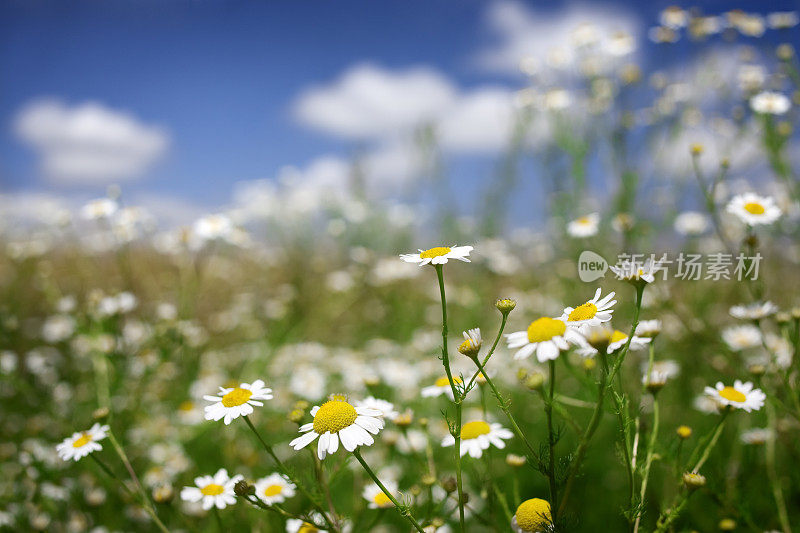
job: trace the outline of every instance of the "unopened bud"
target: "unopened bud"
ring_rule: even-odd
[[[504,315],[509,314],[516,306],[516,301],[512,299],[506,298],[504,299],[498,299],[495,304],[495,307]]]
[[[109,414],[109,409],[106,407],[102,407],[95,410],[92,415],[93,419],[99,422],[104,420],[108,418]]]
[[[761,364],[753,364],[748,367],[748,372],[754,376],[761,376],[765,374],[766,370],[766,369],[765,365]]]
[[[234,486],[234,491],[237,496],[244,497],[255,494],[255,487],[251,485],[244,480],[239,480]]]
[[[298,409],[294,409],[286,416],[290,421],[297,424],[301,423],[304,417],[304,411]]]
[[[527,377],[523,385],[530,390],[539,390],[543,386],[544,380],[544,376],[538,372],[534,372]]]
[[[680,425],[676,430],[677,435],[682,439],[687,439],[691,437],[692,433],[692,428],[688,426],[684,425]]]
[[[698,473],[687,472],[682,475],[684,485],[685,483],[686,487],[692,490],[700,488],[706,485],[706,478],[702,475]]]
[[[450,476],[443,479],[441,483],[443,489],[448,493],[454,493],[457,489],[457,482],[454,477]]]

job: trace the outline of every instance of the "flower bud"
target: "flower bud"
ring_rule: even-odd
[[[703,487],[706,483],[706,478],[702,475],[697,473],[689,472],[685,472],[682,477],[684,483],[688,489],[692,490],[697,489]]]
[[[244,497],[255,494],[255,487],[251,485],[244,480],[239,480],[234,486],[234,491],[237,496]]]
[[[508,315],[516,306],[516,301],[512,299],[506,298],[504,299],[498,299],[495,304],[495,307],[504,315]]]
[[[724,518],[719,522],[718,526],[721,531],[732,531],[736,529],[737,523],[732,519],[728,518]]]
[[[454,493],[457,489],[457,483],[455,478],[451,476],[444,478],[441,482],[442,488],[448,493]]]
[[[99,422],[103,421],[107,419],[109,415],[109,409],[106,407],[102,407],[95,410],[92,415],[93,419]]]
[[[523,385],[530,390],[539,390],[542,388],[544,381],[544,376],[538,372],[534,372],[527,377]]]
[[[677,435],[682,439],[686,439],[690,438],[692,434],[692,430],[691,427],[684,425],[680,425],[676,430]]]
[[[518,455],[512,454],[508,454],[505,460],[507,465],[514,467],[520,467],[524,465],[527,461],[526,457]]]
[[[155,502],[159,504],[164,504],[168,503],[173,499],[174,495],[174,490],[171,484],[163,484],[155,487],[152,492],[152,497]]]

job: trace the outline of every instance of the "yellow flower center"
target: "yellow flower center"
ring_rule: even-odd
[[[551,340],[555,336],[562,335],[566,329],[566,325],[563,321],[546,317],[542,317],[532,322],[527,329],[528,342],[535,343]]]
[[[278,495],[282,493],[283,487],[280,485],[274,484],[266,487],[263,492],[264,496],[270,497]]]
[[[431,259],[436,257],[443,256],[451,252],[451,247],[435,247],[424,251],[419,254],[422,259]]]
[[[238,387],[233,390],[222,397],[222,405],[228,408],[241,405],[247,402],[252,395],[252,391]]]
[[[576,321],[587,320],[593,318],[596,314],[598,310],[595,304],[591,302],[587,302],[575,308],[568,316],[568,321]]]
[[[581,225],[589,225],[591,222],[590,218],[585,216],[577,219],[577,222]]]
[[[435,382],[435,386],[440,387],[450,387],[450,382],[446,376],[438,378]],[[458,377],[454,376],[453,381],[454,384],[461,384],[462,380]]]
[[[545,500],[537,498],[533,498],[522,503],[516,510],[516,518],[517,524],[524,532],[533,532],[544,531],[552,523],[551,508],[550,504]]]
[[[179,411],[186,412],[187,412],[191,411],[194,407],[194,403],[192,401],[186,400],[188,401],[184,401],[178,406]]]
[[[746,395],[741,392],[730,386],[725,386],[719,393],[720,396],[725,399],[734,402],[741,403],[746,401]]]
[[[298,533],[317,533],[319,530],[314,526],[306,522],[304,522],[298,531]]]
[[[757,202],[749,202],[744,205],[744,209],[751,214],[758,215],[764,214],[765,210],[764,206]]]
[[[222,485],[211,483],[200,489],[201,493],[206,496],[216,496],[222,494],[224,490],[224,488]]]
[[[471,421],[463,425],[461,432],[461,438],[465,440],[474,439],[481,435],[485,435],[490,433],[490,428],[489,424],[483,421]]]
[[[79,448],[84,446],[89,443],[92,439],[92,437],[88,434],[83,432],[82,436],[73,442],[73,447],[75,448]]]
[[[374,503],[381,507],[391,504],[391,500],[389,499],[387,495],[382,492],[380,492],[375,495],[373,499]]]
[[[354,407],[346,401],[340,400],[332,400],[323,404],[319,409],[314,417],[313,424],[313,428],[316,433],[321,435],[327,432],[336,433],[343,429],[352,425],[358,416]]]
[[[626,340],[628,336],[624,333],[618,330],[614,330],[611,336],[611,338],[610,342],[613,343],[620,341]]]

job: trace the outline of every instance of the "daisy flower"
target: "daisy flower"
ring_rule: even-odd
[[[612,330],[606,353],[611,354],[621,349],[627,343],[628,335],[620,330]],[[634,335],[630,343],[629,350],[639,350],[645,348],[653,339],[649,337],[641,337]],[[591,346],[583,346],[577,352],[586,357],[594,357],[597,353],[597,349]]]
[[[394,421],[399,416],[399,412],[395,408],[394,404],[388,401],[370,396],[356,403],[356,407],[368,408],[380,411],[382,417]]]
[[[80,213],[82,218],[89,220],[96,220],[107,219],[114,215],[117,211],[119,206],[114,200],[107,198],[101,198],[89,202],[82,207]]]
[[[537,498],[531,498],[519,505],[512,519],[511,524],[512,530],[516,533],[543,533],[550,530],[552,523],[551,507],[548,501]]]
[[[205,407],[205,420],[219,420],[224,418],[224,424],[228,425],[233,420],[241,416],[247,416],[254,411],[253,406],[263,406],[262,400],[269,400],[273,398],[272,389],[265,387],[264,381],[259,379],[251,384],[241,383],[239,387],[231,388],[225,388],[221,387],[218,396],[205,395],[204,399],[214,403]]]
[[[649,284],[655,282],[655,277],[654,273],[658,271],[660,267],[660,263],[649,258],[643,262],[626,260],[617,265],[608,267],[620,280],[631,282],[638,282],[642,281]]]
[[[369,502],[368,506],[370,509],[389,508],[395,507],[394,505],[387,495],[382,491],[378,485],[373,483],[364,487],[361,495]],[[385,481],[381,480],[384,485],[391,494],[397,499],[398,487],[396,483],[392,481]]]
[[[601,299],[601,289],[598,288],[593,298],[577,307],[568,307],[564,309],[561,320],[565,321],[567,326],[574,326],[583,329],[589,326],[597,326],[610,320],[613,312],[612,307],[616,304],[616,300],[612,300],[615,294],[611,292]]]
[[[474,248],[471,246],[458,246],[448,247],[445,246],[441,247],[436,247],[426,250],[421,250],[416,254],[401,254],[400,256],[403,261],[411,263],[417,263],[421,266],[429,264],[438,265],[447,263],[449,259],[456,259],[465,262],[471,262],[468,258],[469,254]]]
[[[760,330],[756,327],[749,324],[739,326],[731,327],[724,330],[721,334],[724,341],[732,351],[738,351],[749,348],[761,346],[762,340],[762,336]]]
[[[570,236],[577,238],[583,238],[596,235],[598,231],[599,220],[600,218],[598,213],[591,213],[591,214],[575,219],[568,223],[567,227],[567,231]]]
[[[327,530],[320,529],[313,524],[299,519],[288,519],[286,523],[286,533],[327,533]],[[310,517],[316,521],[322,521],[322,517],[317,513],[312,513]]]
[[[255,496],[268,505],[283,503],[286,499],[294,496],[296,487],[288,478],[278,473],[275,473],[260,479],[255,482]]]
[[[643,337],[647,337],[654,338],[660,333],[662,328],[662,324],[660,320],[656,319],[652,320],[643,320],[638,323],[635,332],[635,336]]]
[[[435,397],[444,394],[448,396],[451,400],[454,399],[452,389],[450,385],[450,382],[446,376],[437,378],[433,385],[421,389],[421,397]],[[457,376],[453,376],[453,383],[457,386],[462,384],[462,380]]]
[[[769,91],[765,91],[753,96],[750,100],[750,106],[756,113],[776,115],[783,115],[790,109],[791,103],[788,97],[780,93]]]
[[[770,301],[760,303],[760,302],[747,305],[732,306],[729,312],[734,318],[750,320],[758,320],[773,315],[778,311],[778,307]]]
[[[474,458],[480,458],[484,450],[488,449],[492,444],[499,449],[505,448],[504,439],[509,439],[513,437],[513,433],[509,430],[504,428],[498,423],[488,423],[482,420],[477,420],[466,423],[462,426],[461,433],[460,454],[462,457],[467,453]],[[454,446],[455,442],[455,438],[451,435],[447,435],[442,441],[442,447]]]
[[[369,434],[376,435],[384,426],[380,410],[368,407],[357,407],[350,404],[344,396],[335,395],[321,406],[314,406],[310,412],[314,418],[313,422],[303,425],[298,430],[305,434],[290,441],[290,446],[297,450],[304,448],[318,437],[317,454],[320,460],[324,459],[326,455],[334,453],[338,450],[340,440],[346,451],[351,452],[361,445],[372,445],[375,439]]]
[[[479,328],[475,328],[462,332],[464,340],[457,348],[458,352],[469,357],[476,357],[480,350],[482,345],[482,336]]]
[[[781,215],[781,211],[772,197],[763,197],[750,192],[734,196],[726,207],[726,211],[734,215],[747,225],[751,226],[771,224],[777,220]]]
[[[60,458],[66,461],[73,459],[77,461],[95,451],[99,451],[103,448],[97,441],[105,439],[110,428],[108,425],[102,425],[95,423],[90,429],[82,432],[76,432],[55,447]]]
[[[578,331],[573,328],[568,328],[563,318],[556,318],[542,317],[530,323],[527,330],[514,332],[506,335],[507,344],[510,349],[518,349],[514,355],[514,359],[525,359],[535,352],[539,362],[543,362],[556,359],[561,351],[567,350],[570,344],[581,344],[584,340]]]
[[[190,502],[202,502],[202,509],[208,510],[215,506],[218,510],[235,503],[236,499],[234,491],[234,485],[244,477],[239,474],[230,479],[226,469],[221,468],[212,476],[208,475],[195,478],[195,486],[192,487],[188,486],[183,488],[181,492],[181,499]]]
[[[717,382],[715,388],[709,387],[705,387],[704,392],[708,397],[713,399],[721,407],[728,406],[739,409],[743,409],[748,412],[755,410],[759,410],[764,404],[766,396],[760,389],[753,389],[753,385],[750,381],[744,383],[736,379],[733,386],[724,386],[722,382]]]

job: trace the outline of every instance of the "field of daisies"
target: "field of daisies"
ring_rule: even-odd
[[[711,17],[670,7],[648,34],[666,50],[719,35],[741,44],[735,65],[711,63],[681,79],[624,60],[629,35],[605,36],[603,51],[594,48],[587,27],[576,28],[575,45],[587,60],[567,78],[542,76],[523,61],[531,83],[519,91],[517,130],[473,217],[457,211],[446,196],[430,202],[391,202],[360,194],[311,200],[293,188],[269,189],[245,207],[212,213],[183,228],[162,228],[116,188],[75,212],[54,212],[38,225],[21,227],[5,219],[0,236],[0,531],[105,532],[128,531],[398,532],[563,532],[800,531],[800,163],[796,128],[800,102],[796,13],[751,14],[735,11]],[[515,184],[527,181],[523,161],[537,165],[536,195],[547,200],[536,226],[517,226],[507,216]],[[420,181],[420,191],[440,191],[442,181]],[[604,54],[616,57],[612,68],[597,69]],[[422,148],[435,157],[435,139]]]

